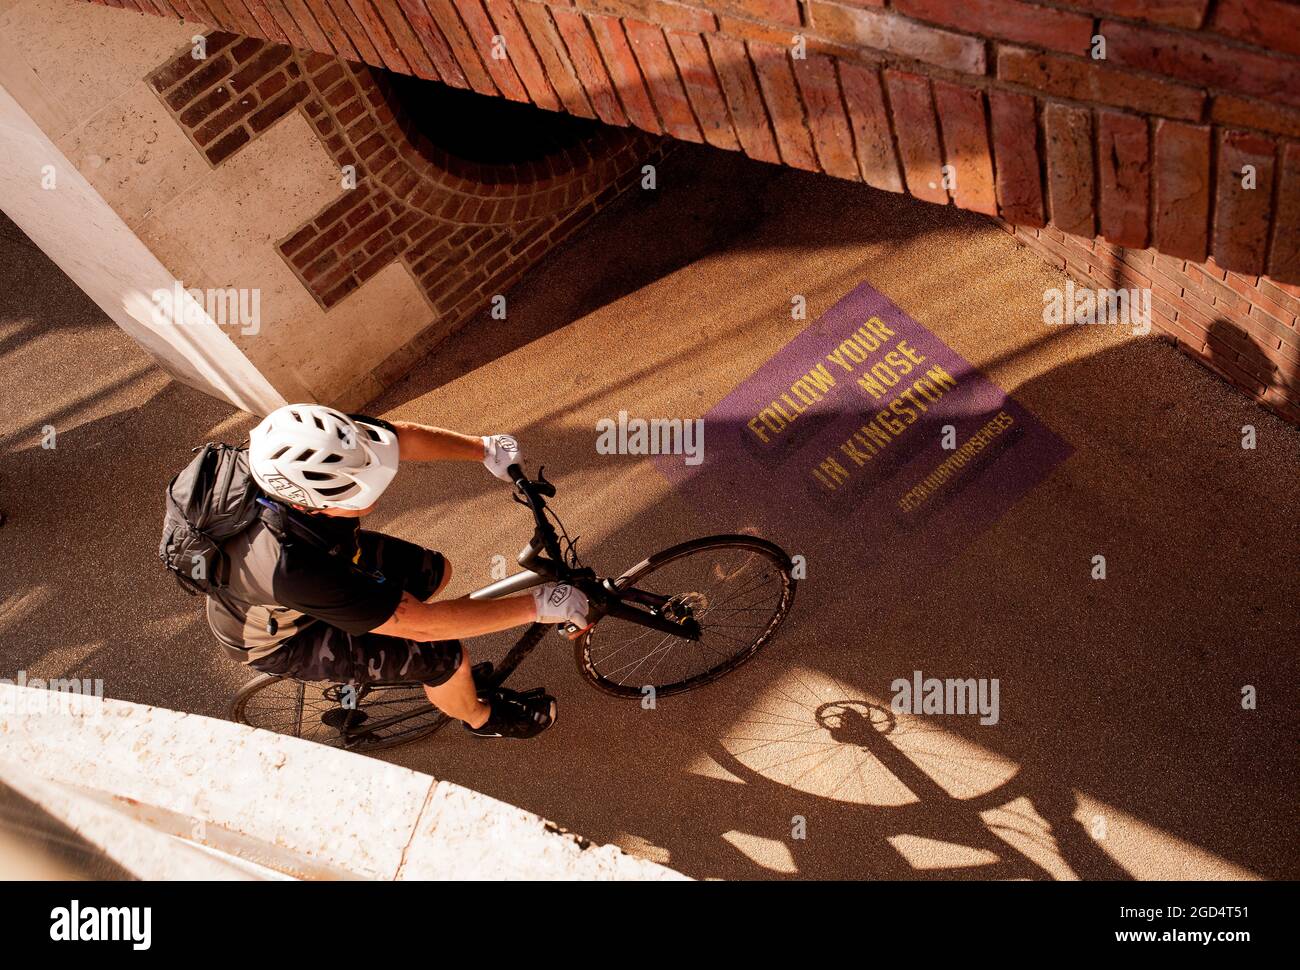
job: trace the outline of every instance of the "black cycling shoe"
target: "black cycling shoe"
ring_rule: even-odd
[[[483,699],[492,706],[489,719],[479,728],[465,727],[469,732],[477,737],[522,739],[535,737],[553,725],[557,719],[557,704],[555,698],[545,692],[544,688],[536,688],[521,693],[502,687],[496,687]]]

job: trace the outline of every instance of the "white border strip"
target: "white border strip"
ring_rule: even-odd
[[[0,207],[102,310],[177,379],[248,411],[262,415],[287,402],[220,327],[199,306],[189,308],[199,319],[194,323],[159,323],[155,318],[156,304],[150,295],[158,291],[172,292],[178,281],[48,137],[4,87],[0,85]],[[52,167],[57,189],[41,188],[46,166]]]

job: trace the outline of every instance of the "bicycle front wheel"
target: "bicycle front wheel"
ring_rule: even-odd
[[[607,617],[575,641],[575,658],[581,674],[604,692],[625,697],[642,697],[649,686],[660,696],[684,692],[714,681],[752,658],[774,635],[792,606],[796,587],[789,556],[776,545],[761,538],[744,535],[717,535],[693,540],[655,554],[628,570],[615,583],[621,590],[630,587],[668,597],[659,612],[674,619],[694,617],[703,632],[698,642],[670,635],[622,619]]]

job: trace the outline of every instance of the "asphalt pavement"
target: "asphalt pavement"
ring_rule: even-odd
[[[552,637],[518,672],[519,685],[544,684],[560,697],[561,722],[534,743],[481,742],[454,730],[382,756],[516,804],[600,842],[610,842],[694,876],[728,878],[1295,878],[1300,872],[1295,826],[1300,571],[1300,435],[1158,339],[1113,327],[1045,327],[1042,293],[1065,280],[981,217],[702,149],[680,148],[663,163],[656,191],[629,194],[510,292],[506,320],[476,319],[371,406],[372,412],[477,433],[511,432],[559,488],[554,504],[593,565],[615,574],[653,550],[702,533],[761,530],[808,561],[793,613],[775,644],[721,683],[646,707],[597,693],[579,677],[568,642]],[[0,639],[5,675],[102,677],[107,695],[220,717],[245,674],[211,644],[196,601],[183,595],[155,559],[163,487],[196,443],[242,438],[250,419],[168,378],[9,223],[0,228],[0,503]],[[866,281],[1067,444],[1069,453],[921,569],[895,547],[869,562],[870,537],[852,512],[828,530],[797,495],[756,504],[714,484],[688,495],[648,456],[600,453],[597,422],[628,415],[690,419],[708,413],[849,292]],[[453,596],[487,583],[528,537],[528,516],[481,466],[408,468],[367,525],[443,550],[454,564]],[[891,711],[891,683],[912,673],[999,681],[998,722]],[[475,657],[501,654],[501,637],[468,642]],[[1244,425],[1255,427],[1256,448],[1241,448]],[[805,299],[807,319],[791,317],[793,297]],[[1094,579],[1095,555],[1105,555],[1107,578]]]

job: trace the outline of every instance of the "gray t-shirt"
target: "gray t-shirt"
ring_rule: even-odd
[[[267,656],[290,637],[314,624],[326,623],[351,634],[366,633],[385,623],[394,614],[402,593],[401,583],[388,583],[360,569],[359,519],[312,515],[311,527],[331,543],[341,545],[342,553],[332,556],[306,543],[290,540],[283,544],[260,520],[223,546],[230,561],[228,585],[219,596],[208,596],[207,615],[212,632],[234,657],[244,663]]]

